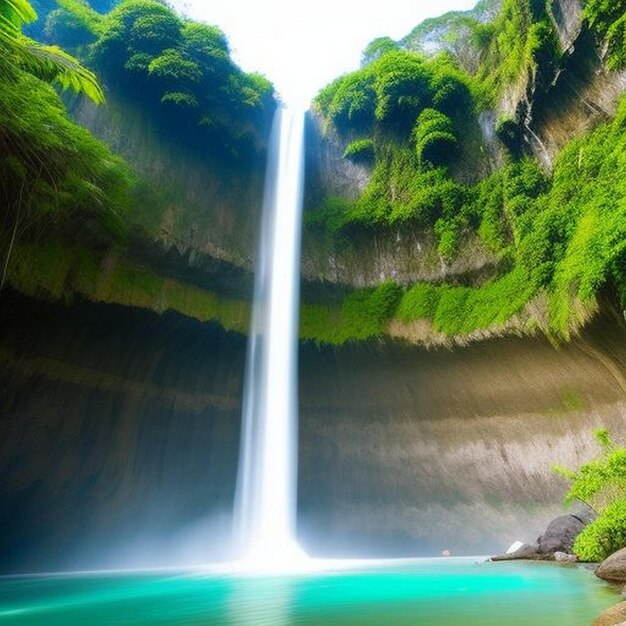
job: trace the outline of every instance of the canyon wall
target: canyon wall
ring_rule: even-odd
[[[495,552],[517,539],[532,539],[559,511],[566,484],[551,471],[554,463],[572,467],[598,453],[590,432],[606,425],[618,439],[626,434],[626,331],[623,320],[607,312],[573,343],[556,349],[544,339],[500,339],[453,351],[419,349],[398,344],[371,343],[337,349],[301,345],[299,523],[302,542],[315,555],[431,555],[450,548],[456,555]],[[226,557],[236,473],[245,340],[239,335],[177,316],[78,302],[71,307],[38,302],[5,292],[0,305],[2,376],[0,479],[0,568],[3,572],[195,563]]]

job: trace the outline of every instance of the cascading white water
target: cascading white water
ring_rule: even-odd
[[[280,108],[276,115],[270,145],[252,317],[248,350],[242,422],[242,434],[235,514],[236,533],[242,560],[263,566],[281,567],[303,558],[295,537],[296,513],[297,465],[297,345],[300,273],[301,222],[303,187],[304,113]]]

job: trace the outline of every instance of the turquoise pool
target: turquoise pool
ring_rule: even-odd
[[[286,576],[263,576],[201,572],[184,573],[96,574],[0,578],[0,626],[203,626],[207,625],[242,626],[342,625],[367,626],[449,626],[454,624],[489,626],[589,626],[594,618],[619,598],[614,590],[597,579],[585,568],[570,568],[538,563],[482,563],[472,559],[435,559],[370,564],[366,566]]]

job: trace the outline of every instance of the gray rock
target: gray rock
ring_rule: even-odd
[[[551,522],[543,535],[538,538],[537,543],[532,545],[524,544],[520,549],[513,553],[492,557],[492,561],[525,560],[558,560],[562,563],[571,562],[576,562],[577,558],[573,554],[573,545],[576,538],[588,523],[594,519],[595,513],[587,507],[580,506],[573,514],[561,516]],[[561,556],[556,558],[557,552]]]
[[[566,564],[570,563],[575,564],[578,560],[576,555],[558,551],[554,553],[554,558],[556,562]]]
[[[576,538],[585,527],[586,523],[574,515],[564,515],[553,520],[549,525],[545,532],[538,540],[540,554],[553,554],[556,552],[572,553],[573,545]]]
[[[603,613],[593,622],[592,626],[619,626],[626,623],[626,602],[622,602],[610,608]]]
[[[592,508],[582,503],[580,503],[573,507],[570,514],[577,518],[586,525],[593,521],[597,518],[597,514]]]
[[[595,573],[601,579],[613,582],[626,582],[626,547],[614,553],[601,563]]]

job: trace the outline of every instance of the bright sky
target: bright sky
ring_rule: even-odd
[[[397,40],[409,33],[415,25],[427,18],[440,15],[448,11],[471,9],[477,0],[321,0],[304,2],[295,0],[174,0],[172,2],[192,18],[219,26],[228,36],[235,59],[245,71],[258,71],[270,79],[287,102],[307,103],[322,87],[341,74],[358,68],[362,51],[370,41],[379,36],[389,36]]]

